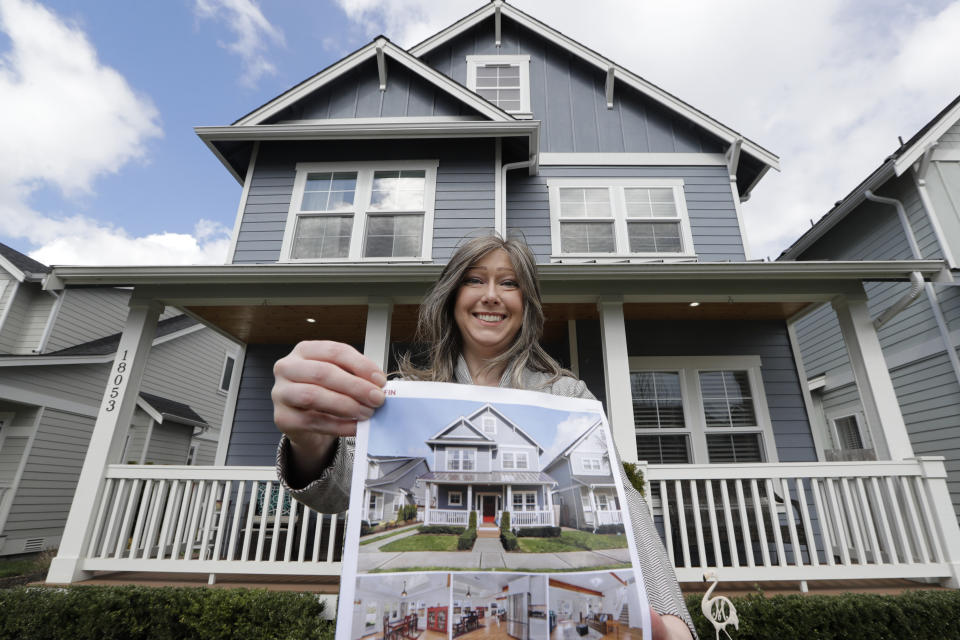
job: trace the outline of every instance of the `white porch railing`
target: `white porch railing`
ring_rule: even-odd
[[[306,575],[339,575],[344,518],[317,513],[292,500],[277,482],[274,467],[218,467],[113,465],[109,466],[90,541],[80,565],[85,570]]]
[[[608,511],[599,510],[595,512],[597,516],[597,525],[621,524],[623,522],[621,510],[606,510]]]
[[[427,513],[427,519],[424,525],[445,525],[468,526],[469,511],[465,510],[444,510],[430,508]]]
[[[540,526],[551,526],[554,524],[552,511],[512,511],[510,514],[510,521],[511,527]]]
[[[671,465],[650,466],[645,469],[650,507],[681,581],[700,581],[705,568],[721,568],[724,580],[805,580],[875,578],[939,578],[956,587],[960,560],[960,530],[947,491],[942,457],[892,462]]]

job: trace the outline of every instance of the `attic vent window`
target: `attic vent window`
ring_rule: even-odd
[[[517,115],[530,113],[529,55],[500,56],[467,56],[467,86],[479,95],[507,112]]]

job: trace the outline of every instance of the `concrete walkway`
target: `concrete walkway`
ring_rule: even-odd
[[[373,544],[360,547],[359,572],[369,572],[376,569],[387,571],[402,569],[438,567],[456,569],[490,570],[499,569],[528,570],[559,569],[575,570],[601,566],[630,564],[629,552],[626,548],[605,550],[550,553],[505,552],[499,539],[486,538],[477,540],[471,552],[382,552],[372,549]]]
[[[401,533],[396,534],[382,540],[378,540],[364,545],[360,545],[360,553],[376,551],[382,546],[389,543],[417,533],[420,525],[419,523],[403,529],[400,529]],[[360,544],[365,540],[373,539],[399,530],[395,529],[387,532],[380,532],[359,538]]]

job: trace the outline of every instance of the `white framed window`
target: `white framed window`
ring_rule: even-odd
[[[582,460],[582,468],[584,473],[599,473],[603,467],[599,457],[584,457]]]
[[[452,506],[463,506],[463,496],[461,491],[450,491],[448,494],[448,504]]]
[[[701,357],[630,357],[631,381],[638,458],[655,464],[775,462],[777,458],[772,429],[763,387],[760,356],[705,356]]]
[[[194,443],[190,445],[187,457],[186,464],[188,465],[192,465],[196,464],[196,460],[198,449],[198,445]]]
[[[582,486],[580,489],[582,507],[585,512],[593,510],[591,500],[590,491],[588,487]]]
[[[481,420],[481,426],[483,434],[492,435],[496,435],[496,417],[489,415],[484,415]]]
[[[476,449],[448,449],[448,470],[455,471],[471,471],[475,469]]]
[[[467,66],[467,87],[482,97],[506,111],[515,115],[531,115],[529,67],[530,55],[470,55],[466,58]]]
[[[501,453],[501,467],[505,470],[521,470],[529,468],[529,457],[527,452],[523,451],[505,451]]]
[[[224,394],[229,392],[236,360],[234,356],[226,354],[224,360],[218,390],[219,392]]]
[[[550,205],[552,253],[554,259],[571,258],[626,257],[637,258],[695,258],[695,254],[684,194],[682,179],[629,179],[564,178],[547,180]]]
[[[414,161],[329,163],[298,163],[281,253],[282,262],[411,261],[429,260],[431,255],[437,160]]]
[[[512,493],[513,511],[537,511],[537,496],[536,492],[515,491]]]
[[[869,448],[869,439],[864,426],[865,422],[861,413],[856,411],[849,411],[839,415],[831,416],[829,420],[832,428],[831,434],[839,449],[846,450],[856,450]]]

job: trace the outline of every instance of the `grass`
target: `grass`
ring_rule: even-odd
[[[621,534],[595,534],[582,531],[564,530],[559,537],[548,538],[544,537],[522,537],[518,538],[519,551],[530,553],[539,553],[600,550],[604,549],[627,548],[627,538]]]
[[[397,551],[457,551],[458,536],[454,535],[434,534],[415,534],[410,536],[388,543],[380,547],[379,551],[386,551],[390,552]]]
[[[409,531],[409,527],[404,527],[373,538],[365,539],[359,542],[360,546],[366,545],[374,542],[392,537],[400,534]]]
[[[510,568],[506,567],[483,569],[467,569],[460,567],[427,566],[419,567],[392,568],[388,569],[379,568],[370,570],[369,574],[382,573],[413,572],[437,571],[460,572],[509,572],[552,573],[565,573],[585,571],[617,570],[631,568],[631,563],[614,564],[571,568],[570,567],[558,568]]]
[[[55,554],[49,551],[36,554],[30,557],[24,557],[0,560],[0,578],[30,575],[38,573],[45,573],[48,569],[51,561]]]

